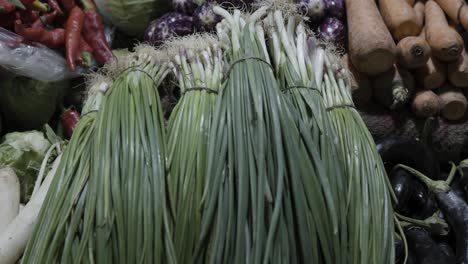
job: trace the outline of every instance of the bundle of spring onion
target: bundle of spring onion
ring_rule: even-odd
[[[393,223],[394,217],[388,179],[381,159],[378,153],[372,137],[354,106],[350,92],[348,78],[338,58],[332,53],[320,48],[316,51],[323,54],[316,57],[314,67],[323,67],[324,74],[321,89],[335,131],[339,138],[339,143],[342,147],[342,154],[345,160],[348,185],[347,198],[348,215],[349,249],[348,263],[394,263],[394,227]]]
[[[216,106],[209,141],[207,178],[203,202],[201,237],[196,252],[196,261],[202,263],[296,263],[305,262],[320,263],[323,252],[330,253],[330,249],[338,239],[338,215],[334,209],[335,203],[331,193],[332,188],[326,178],[325,166],[320,157],[318,146],[314,146],[315,142],[307,142],[307,146],[297,126],[286,99],[279,88],[269,61],[263,28],[257,22],[266,14],[267,8],[263,7],[244,18],[238,9],[232,15],[221,8],[215,6],[214,11],[224,17],[224,21],[217,26],[218,37],[228,47],[225,52],[226,80],[221,89]],[[306,130],[306,139],[312,138]]]
[[[223,64],[222,53],[216,38],[210,35],[195,35],[171,41],[165,44],[165,49],[172,59],[172,70],[176,79],[182,95],[170,117],[168,125],[168,153],[167,159],[169,171],[168,182],[170,196],[174,218],[174,245],[179,263],[191,263],[193,254],[197,243],[201,227],[201,216],[199,208],[201,204],[207,170],[209,133],[211,128],[211,123],[218,91],[221,84]]]
[[[82,116],[76,127],[72,137],[64,152],[56,173],[42,207],[32,235],[22,259],[22,263],[51,263],[55,262],[68,263],[78,263],[88,259],[88,243],[83,237],[82,223],[86,206],[86,200],[92,155],[93,135],[95,129],[96,113],[102,95],[98,88],[107,82],[98,82],[90,88],[91,94],[84,108]]]
[[[270,53],[275,66],[275,71],[279,86],[291,102],[292,111],[298,113],[297,124],[303,136],[312,135],[306,142],[312,142],[316,144],[306,146],[312,148],[317,147],[325,166],[325,172],[326,180],[330,182],[331,192],[334,202],[334,207],[329,207],[328,210],[335,210],[339,220],[339,236],[330,237],[331,241],[328,246],[322,245],[323,258],[322,263],[347,263],[347,250],[348,246],[347,235],[346,202],[345,187],[346,183],[344,165],[338,140],[332,128],[331,121],[329,117],[316,81],[315,74],[320,74],[311,62],[316,43],[316,38],[307,35],[303,20],[293,13],[288,15],[288,20],[285,24],[282,12],[272,10],[265,20],[265,24],[270,36]],[[282,10],[291,10],[284,2]],[[315,213],[311,209],[310,214]],[[335,214],[331,211],[330,216]],[[318,151],[313,149],[310,151]]]
[[[157,89],[169,70],[166,62],[161,62],[165,57],[151,49],[140,48],[135,54],[129,55],[128,68],[115,78],[109,94],[105,97],[97,118],[93,146],[93,156],[91,164],[91,173],[86,200],[86,206],[83,228],[84,235],[89,239],[90,247],[94,249],[91,256],[95,263],[174,263],[175,258],[172,246],[170,219],[166,195],[165,150],[166,140],[161,106]]]

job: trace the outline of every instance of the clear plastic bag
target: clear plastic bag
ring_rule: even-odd
[[[0,28],[0,66],[16,74],[28,77],[36,80],[54,82],[77,77],[83,74],[84,70],[80,68],[73,72],[68,70],[64,57],[55,51],[48,48],[40,44],[32,46],[32,45],[21,43],[22,37],[1,27]]]

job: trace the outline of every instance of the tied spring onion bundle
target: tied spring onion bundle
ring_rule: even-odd
[[[166,44],[167,48],[172,59],[172,70],[178,83],[182,96],[170,117],[168,127],[168,153],[167,160],[169,169],[168,182],[172,207],[174,211],[174,244],[179,263],[191,263],[193,254],[197,243],[201,227],[201,216],[199,208],[201,204],[207,170],[208,146],[209,134],[218,91],[221,84],[223,63],[222,51],[215,37],[210,35],[196,35],[174,40]]]
[[[375,146],[373,139],[362,119],[354,107],[346,75],[343,71],[338,58],[320,48],[317,52],[324,53],[313,62],[316,67],[323,67],[324,71],[321,89],[335,131],[338,136],[346,166],[348,188],[347,193],[349,245],[349,263],[394,263],[394,227],[393,222],[394,216],[389,185],[384,166]]]
[[[165,157],[166,140],[161,106],[157,89],[169,70],[167,63],[161,62],[164,57],[151,49],[140,49],[137,53],[129,55],[128,68],[115,78],[109,94],[104,98],[97,120],[93,145],[93,158],[91,164],[91,174],[86,201],[90,208],[86,210],[83,228],[85,235],[94,234],[89,238],[95,263],[174,263],[175,259],[173,250],[166,188]]]
[[[82,116],[76,127],[72,137],[65,149],[59,165],[39,214],[37,222],[22,259],[22,263],[52,263],[56,262],[67,263],[77,263],[91,261],[92,256],[88,254],[88,241],[83,238],[82,222],[84,218],[84,212],[87,207],[86,200],[92,155],[93,137],[97,113],[95,112],[99,107],[99,98],[103,97],[98,88],[105,82],[96,83],[90,90],[92,91],[84,108]]]
[[[316,39],[308,36],[305,27],[301,19],[290,14],[286,25],[281,11],[272,11],[265,21],[270,35],[270,52],[274,62],[276,75],[281,89],[290,100],[293,111],[298,114],[297,125],[304,137],[311,136],[306,142],[306,146],[312,148],[319,147],[320,155],[325,165],[326,181],[329,181],[332,188],[330,194],[333,198],[333,206],[328,207],[329,215],[335,215],[331,210],[336,210],[339,221],[339,236],[329,237],[330,241],[322,244],[323,259],[320,263],[347,263],[347,253],[348,243],[347,239],[346,202],[345,187],[346,183],[345,178],[344,162],[340,155],[341,151],[329,117],[320,92],[317,87],[315,74],[317,70],[312,64]],[[310,140],[316,144],[311,145],[307,144]],[[315,214],[314,210],[310,210],[308,214]]]
[[[289,107],[286,99],[281,93],[270,64],[263,29],[257,22],[266,12],[267,8],[263,7],[244,19],[236,9],[233,16],[221,8],[215,6],[214,11],[224,17],[224,21],[217,26],[218,37],[228,47],[225,53],[226,70],[224,75],[226,79],[220,91],[216,105],[209,141],[207,177],[202,210],[202,227],[200,239],[196,252],[196,261],[202,263],[299,263],[304,262],[319,263],[321,258],[320,248],[330,246],[334,237],[338,236],[338,216],[334,211],[326,208],[334,206],[330,183],[325,179],[325,167],[320,157],[318,147],[312,148],[314,142],[308,142],[310,147],[306,147]],[[313,208],[314,212],[312,215],[309,208]]]

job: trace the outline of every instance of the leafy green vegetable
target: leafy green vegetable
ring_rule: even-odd
[[[59,102],[63,94],[63,88],[67,87],[67,82],[59,82],[49,83],[18,76],[0,79],[0,108],[7,123],[12,125],[19,129],[28,130],[41,128],[52,116],[56,110],[57,102]]]
[[[7,166],[12,167],[20,180],[21,188],[21,202],[24,203],[28,201],[34,187],[35,181],[43,159],[50,145],[49,141],[44,137],[43,133],[36,131],[29,131],[27,132],[15,132],[7,134],[0,145],[0,168],[7,167]]]
[[[169,0],[96,0],[95,2],[98,9],[105,21],[115,26],[123,32],[129,35],[136,36],[142,35],[145,29],[151,21],[168,11],[169,4]]]

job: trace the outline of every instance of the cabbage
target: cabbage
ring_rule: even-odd
[[[51,144],[45,137],[43,133],[36,131],[29,131],[27,132],[15,132],[6,134],[0,145],[0,168],[11,167],[15,172],[20,180],[21,192],[21,202],[25,203],[28,201],[33,190],[36,178],[45,155]]]
[[[105,22],[113,25],[126,34],[133,36],[141,36],[144,32],[145,29],[153,19],[159,17],[169,10],[170,0],[95,0],[96,5]]]
[[[10,77],[0,80],[0,109],[8,127],[12,126],[18,130],[29,130],[41,128],[44,124],[48,122],[54,113],[58,102],[62,99],[64,88],[68,85],[68,81],[50,83],[34,80],[24,77],[16,76],[18,77]]]

